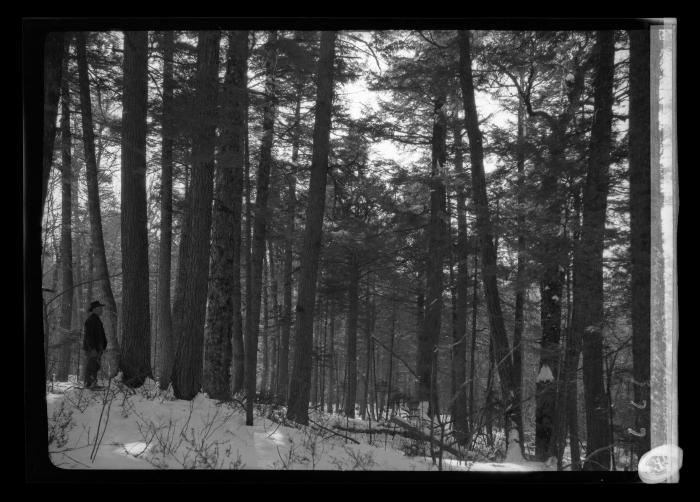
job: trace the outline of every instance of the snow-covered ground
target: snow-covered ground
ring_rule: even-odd
[[[160,391],[155,382],[149,379],[142,388],[132,391],[113,380],[109,388],[98,391],[84,390],[74,381],[47,384],[47,402],[49,425],[49,453],[55,466],[66,469],[180,469],[187,468],[210,469],[409,470],[439,470],[429,456],[408,456],[404,451],[411,440],[383,433],[374,433],[370,441],[369,434],[345,433],[334,426],[367,429],[369,423],[358,419],[348,420],[338,415],[316,412],[311,415],[314,424],[308,427],[281,424],[284,410],[262,405],[256,408],[255,426],[245,426],[245,413],[239,403],[221,403],[200,393],[193,401],[175,400],[170,392]],[[527,471],[552,469],[542,464],[524,461],[509,463],[459,461],[446,454],[442,464],[442,470],[465,471]]]

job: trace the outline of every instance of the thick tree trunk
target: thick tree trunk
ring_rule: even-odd
[[[469,428],[467,410],[467,387],[466,358],[467,336],[468,280],[469,273],[468,260],[468,244],[466,210],[466,195],[465,191],[466,179],[463,163],[462,140],[462,129],[459,125],[455,125],[453,132],[455,148],[455,172],[457,176],[456,198],[457,210],[457,222],[458,232],[456,248],[457,260],[457,273],[455,289],[455,309],[452,352],[452,372],[454,384],[454,392],[451,409],[452,427],[457,441],[461,444],[466,444]]]
[[[250,263],[251,271],[250,282],[248,286],[249,294],[246,319],[246,368],[245,372],[246,400],[246,425],[253,425],[253,407],[256,391],[257,369],[257,352],[260,317],[263,271],[268,215],[268,201],[273,138],[277,104],[275,74],[277,55],[277,33],[273,31],[267,43],[266,52],[266,77],[265,88],[266,100],[263,113],[263,130],[260,151],[260,159],[257,172],[255,212],[253,224],[252,246]]]
[[[163,69],[163,95],[162,102],[163,110],[161,118],[162,141],[161,158],[161,186],[160,193],[161,201],[158,279],[158,295],[157,302],[159,339],[160,343],[161,363],[159,367],[159,387],[164,390],[169,387],[174,354],[174,347],[172,331],[171,292],[172,218],[173,155],[174,130],[173,125],[173,96],[174,88],[173,65],[175,36],[173,31],[167,31],[162,33]]]
[[[192,170],[190,192],[180,244],[183,248],[179,265],[173,314],[173,331],[177,344],[172,374],[174,394],[178,399],[192,400],[201,389],[204,328],[205,324],[212,210],[217,96],[220,31],[199,31],[196,92],[196,130],[192,148]]]
[[[489,214],[483,160],[483,147],[475,101],[472,77],[469,31],[459,31],[460,55],[460,77],[465,108],[465,118],[472,163],[472,184],[474,204],[477,212],[477,229],[482,257],[482,279],[484,286],[491,335],[493,339],[496,358],[499,363],[498,368],[502,394],[505,405],[506,427],[509,448],[513,441],[519,441],[521,451],[523,444],[523,438],[514,436],[512,431],[520,431],[515,435],[520,436],[522,419],[520,409],[515,401],[512,355],[503,317],[497,283],[497,259],[493,239],[493,232]]]
[[[122,347],[120,363],[124,383],[130,387],[140,387],[147,377],[152,376],[150,361],[150,325],[148,251],[146,183],[146,139],[148,31],[126,31],[124,35],[124,81],[121,152],[121,241],[123,282],[122,309]]]
[[[650,449],[650,335],[651,239],[651,206],[650,143],[651,139],[650,118],[650,32],[646,30],[630,30],[629,34],[630,38],[630,63],[629,158],[630,180],[630,220],[632,276],[631,296],[632,300],[632,339],[634,383],[634,399],[636,405],[635,430],[641,434],[643,429],[646,433],[635,439],[635,451],[639,458]]]
[[[294,125],[292,135],[292,168],[288,178],[285,238],[283,281],[283,308],[279,357],[278,380],[278,403],[287,403],[289,387],[289,351],[292,320],[292,305],[294,232],[296,205],[296,171],[299,154],[300,136],[300,111],[302,87],[300,78],[297,83]]]
[[[103,319],[106,323],[105,329],[108,342],[106,358],[107,372],[110,377],[117,374],[119,367],[119,356],[120,352],[117,334],[117,309],[111,286],[107,264],[103,235],[99,193],[98,168],[95,152],[95,140],[93,126],[90,88],[86,52],[86,45],[85,32],[77,32],[77,57],[79,77],[81,111],[82,119],[83,144],[86,168],[86,175],[88,198],[88,208],[90,217],[91,249],[94,267],[94,278],[99,280],[102,299],[106,304],[107,312]],[[89,301],[94,300],[91,295]]]
[[[301,268],[296,312],[294,366],[290,383],[288,418],[303,424],[308,424],[309,385],[311,370],[311,354],[313,319],[316,290],[316,279],[322,241],[322,227],[325,204],[325,193],[329,151],[333,92],[333,66],[336,31],[322,31],[321,35],[320,56],[318,65],[317,96],[313,142],[312,165],[303,249],[301,256]]]
[[[572,322],[573,344],[582,342],[584,385],[587,425],[587,459],[584,465],[585,470],[606,470],[610,469],[611,440],[608,415],[608,408],[603,377],[603,334],[604,316],[603,293],[603,255],[610,158],[612,125],[614,60],[614,31],[599,31],[596,36],[597,70],[594,82],[594,117],[591,134],[589,163],[583,202],[583,221],[581,239],[575,258],[576,280],[574,286],[574,302]]]
[[[348,309],[346,329],[346,343],[345,350],[346,366],[344,412],[345,416],[351,418],[355,418],[355,407],[357,387],[357,336],[359,292],[359,263],[355,252],[351,250],[351,254],[348,261],[349,282],[348,293]]]
[[[222,109],[221,144],[217,166],[212,222],[212,241],[207,318],[205,332],[205,357],[203,389],[214,399],[229,400],[231,396],[231,359],[236,355],[234,382],[242,382],[243,364],[243,343],[241,327],[241,301],[240,268],[242,188],[244,163],[245,108],[247,104],[247,69],[248,31],[234,31],[229,33],[229,46],[227,58]]]
[[[475,393],[474,389],[475,379],[475,364],[476,344],[477,322],[478,298],[478,240],[474,239],[475,247],[473,255],[474,265],[473,272],[471,312],[472,316],[471,321],[471,336],[469,372],[469,389],[468,404],[469,430],[472,431],[475,425]]]
[[[61,118],[60,122],[61,138],[61,185],[62,189],[61,204],[61,289],[64,293],[61,299],[61,310],[59,344],[59,354],[57,372],[57,380],[66,382],[70,371],[71,351],[71,322],[74,293],[73,289],[72,224],[71,218],[72,208],[72,184],[71,147],[72,139],[70,127],[70,97],[68,77],[68,66],[70,43],[65,44],[63,78],[61,84]]]
[[[44,104],[42,182],[42,212],[46,202],[56,134],[56,120],[58,113],[58,105],[61,89],[65,40],[70,35],[59,32],[52,32],[47,35],[44,47],[44,86],[43,90]]]
[[[565,242],[561,230],[561,217],[562,203],[559,196],[558,172],[564,161],[564,139],[558,129],[551,133],[549,140],[551,159],[542,180],[541,195],[547,202],[544,211],[545,222],[538,245],[542,267],[542,274],[540,280],[540,312],[542,333],[539,370],[536,380],[536,456],[543,461],[556,454],[554,446],[557,400],[558,365],[560,349],[564,271],[566,252]]]
[[[515,302],[513,344],[513,362],[514,384],[517,408],[522,409],[523,382],[522,371],[523,347],[522,337],[524,328],[524,307],[526,286],[525,281],[525,236],[524,192],[525,170],[525,146],[526,134],[524,105],[521,96],[518,111],[518,126],[517,133],[518,137],[517,164],[518,179],[517,184],[517,230],[518,234],[517,241],[517,263],[515,287]]]
[[[418,386],[417,399],[422,402],[429,401],[427,413],[431,416],[438,412],[437,373],[437,351],[441,329],[443,281],[443,270],[447,239],[447,217],[444,179],[446,156],[446,117],[443,105],[445,96],[438,96],[435,107],[432,137],[432,152],[431,175],[429,184],[431,209],[428,230],[428,251],[426,276],[427,282],[425,315],[423,336],[419,340],[417,360]]]

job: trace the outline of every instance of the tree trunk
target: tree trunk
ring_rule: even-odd
[[[272,328],[271,332],[272,336],[271,345],[271,364],[270,391],[275,396],[279,395],[278,394],[279,345],[281,335],[280,310],[279,299],[279,283],[278,279],[279,275],[277,259],[278,253],[276,252],[278,248],[270,241],[268,245],[269,256],[268,260],[270,273],[270,292],[272,303]],[[277,199],[279,199],[279,190],[277,190]]]
[[[173,331],[177,344],[172,374],[172,380],[175,398],[192,400],[200,390],[202,377],[204,327],[205,323],[212,211],[217,93],[220,31],[199,31],[196,89],[196,129],[192,149],[192,170],[190,192],[181,239],[182,261],[179,265],[173,314]]]
[[[416,282],[418,289],[416,296],[416,373],[414,376],[414,380],[411,393],[413,399],[417,399],[418,390],[420,385],[420,380],[418,368],[425,363],[419,360],[425,352],[420,349],[421,345],[425,343],[424,341],[425,305],[425,284],[423,280],[423,275],[420,271]]]
[[[559,186],[557,174],[564,160],[564,140],[558,129],[551,133],[549,140],[551,156],[550,163],[542,180],[541,193],[547,202],[544,211],[545,221],[538,246],[541,257],[542,273],[540,280],[540,308],[542,333],[539,371],[536,380],[536,456],[543,461],[555,454],[554,444],[557,403],[557,392],[556,383],[559,378],[557,363],[559,359],[561,332],[563,283],[565,248],[563,236],[560,235],[562,205],[558,194]]]
[[[48,186],[53,157],[56,132],[56,120],[58,113],[58,104],[60,95],[63,69],[64,45],[66,45],[66,38],[71,35],[58,32],[48,33],[45,43],[43,89],[44,104],[42,182],[42,212],[47,199]]]
[[[389,362],[387,378],[387,387],[385,405],[386,403],[386,413],[385,417],[388,421],[389,415],[390,403],[393,386],[393,368],[394,346],[396,326],[396,298],[394,293],[392,291],[392,296],[391,300],[392,304],[390,342],[389,355]]]
[[[212,241],[207,318],[205,333],[204,391],[212,398],[220,400],[229,400],[231,396],[231,363],[235,354],[234,381],[242,383],[243,363],[243,349],[242,344],[240,266],[242,189],[244,161],[245,108],[247,104],[247,73],[248,31],[233,31],[228,34],[229,42],[222,109],[221,144],[217,166],[212,221]]]
[[[646,30],[630,30],[630,60],[629,159],[630,181],[630,220],[632,276],[631,296],[632,300],[632,338],[634,389],[635,413],[635,430],[641,434],[645,430],[644,435],[635,438],[635,452],[639,458],[650,449],[650,339],[651,235],[650,140],[650,32]]]
[[[311,174],[304,240],[301,257],[301,268],[296,312],[294,366],[291,379],[288,418],[303,424],[308,424],[308,399],[311,368],[311,354],[313,319],[316,290],[316,279],[322,240],[322,227],[325,204],[325,193],[329,151],[333,92],[333,66],[336,31],[322,31],[321,35],[320,56],[318,65],[317,96],[314,131]]]
[[[472,77],[469,32],[460,30],[459,34],[460,54],[460,77],[465,108],[465,118],[472,163],[472,186],[474,203],[477,214],[477,229],[482,257],[482,280],[484,285],[491,335],[493,339],[496,358],[499,363],[498,369],[505,409],[508,449],[513,441],[519,441],[522,452],[523,437],[514,438],[512,430],[519,431],[517,435],[520,436],[522,420],[520,409],[515,402],[512,356],[503,318],[497,282],[497,259],[493,241],[493,232],[489,214],[483,160],[483,147],[475,101]]]
[[[370,300],[369,277],[367,275],[365,294],[365,304],[364,347],[365,354],[364,361],[363,375],[362,379],[363,387],[360,403],[360,413],[364,421],[367,415],[368,405],[370,374],[371,364],[370,366],[371,348],[371,313]]]
[[[292,135],[292,168],[288,178],[288,189],[286,217],[283,282],[283,308],[278,375],[278,403],[287,403],[289,388],[289,350],[292,321],[293,252],[294,242],[294,232],[296,205],[296,171],[299,154],[300,134],[300,113],[302,86],[300,78],[297,83],[294,125]]]
[[[329,299],[328,302],[330,303],[329,322],[330,347],[329,354],[327,382],[327,413],[334,413],[333,404],[335,401],[334,392],[336,383],[334,378],[336,362],[335,361],[335,302]]]
[[[443,281],[443,270],[447,239],[447,218],[444,180],[446,156],[446,117],[443,105],[445,100],[444,95],[437,97],[435,108],[432,138],[432,156],[430,184],[430,201],[431,205],[430,220],[428,227],[428,241],[426,302],[423,335],[419,340],[417,361],[418,385],[417,399],[421,402],[429,401],[427,411],[430,416],[438,412],[438,393],[434,391],[437,383],[437,351],[441,329]]]
[[[173,94],[175,84],[173,74],[173,65],[175,36],[173,31],[167,31],[162,33],[163,55],[163,89],[161,125],[162,136],[161,165],[162,170],[160,195],[161,199],[161,209],[158,278],[158,296],[157,300],[158,318],[158,329],[160,341],[161,363],[159,367],[159,387],[164,390],[169,387],[174,354],[174,347],[172,331],[171,292],[172,219],[173,154],[174,129],[172,125],[173,121]]]
[[[581,239],[575,258],[574,304],[572,322],[572,333],[575,346],[582,342],[584,385],[586,404],[587,434],[587,459],[584,465],[584,470],[610,470],[610,449],[597,450],[611,446],[610,430],[607,415],[608,411],[603,376],[603,334],[604,316],[603,293],[603,255],[612,126],[614,59],[614,31],[598,31],[596,37],[597,70],[594,82],[594,117],[591,134],[589,163],[583,202],[583,221]]]
[[[469,430],[473,431],[475,424],[475,393],[474,389],[475,377],[475,365],[477,322],[478,296],[478,241],[474,238],[475,247],[473,255],[474,264],[473,273],[471,315],[472,313],[471,325],[472,331],[470,351],[469,378],[469,401],[468,406],[469,426]]]
[[[466,339],[468,295],[468,243],[466,213],[466,196],[465,192],[466,178],[463,163],[462,140],[462,129],[459,125],[455,125],[453,132],[455,148],[455,172],[457,176],[456,198],[458,235],[456,248],[457,260],[457,275],[455,289],[455,309],[452,352],[452,370],[455,390],[452,400],[451,414],[453,431],[458,442],[463,445],[466,443],[469,427],[467,418],[466,355],[467,340]]]
[[[355,418],[355,407],[357,387],[357,340],[358,310],[359,270],[359,263],[355,252],[351,251],[350,257],[348,261],[349,280],[348,297],[348,311],[346,329],[346,345],[345,350],[346,366],[344,412],[346,417],[351,418]]]
[[[524,192],[525,170],[525,143],[527,131],[525,125],[525,111],[521,96],[518,111],[518,128],[517,133],[518,137],[517,164],[518,179],[517,184],[517,230],[518,234],[517,241],[517,268],[516,272],[514,326],[513,337],[513,366],[516,406],[522,410],[523,381],[522,374],[522,361],[523,349],[522,338],[524,327],[524,307],[526,286],[525,281],[525,236]]]
[[[117,309],[111,286],[107,264],[103,235],[99,193],[98,168],[95,153],[95,142],[93,126],[91,100],[87,61],[85,32],[77,32],[77,56],[79,79],[84,153],[86,166],[86,175],[90,221],[91,241],[91,249],[94,267],[94,273],[93,278],[99,280],[102,298],[106,304],[107,312],[104,318],[106,322],[105,330],[108,342],[106,362],[109,377],[115,376],[119,368],[119,357],[120,351],[117,333]],[[91,295],[90,301],[94,300]]]
[[[269,285],[269,280],[270,276],[269,269],[269,260],[266,253],[263,249],[263,281],[261,291],[262,302],[263,306],[262,311],[263,324],[262,337],[262,367],[261,392],[267,393],[269,386],[269,378],[270,366],[269,351],[270,347],[269,338],[269,320],[270,316],[269,301],[270,296]]]
[[[70,95],[68,77],[68,69],[70,42],[65,45],[63,77],[61,84],[61,118],[60,122],[61,136],[61,184],[62,188],[61,207],[61,289],[64,293],[61,298],[61,311],[59,343],[59,355],[57,371],[57,380],[67,382],[70,371],[71,349],[71,322],[74,293],[73,289],[72,224],[71,218],[72,206],[72,184],[71,147],[72,139],[70,127]]]
[[[259,329],[263,272],[263,263],[266,242],[268,201],[275,117],[277,105],[275,73],[277,57],[277,33],[273,30],[267,43],[266,52],[266,77],[265,88],[266,100],[263,113],[263,130],[260,151],[260,159],[257,172],[255,211],[253,226],[252,248],[250,262],[251,271],[250,282],[248,286],[250,302],[247,306],[246,325],[246,368],[245,372],[246,400],[246,425],[253,425],[253,406],[256,392],[258,339]]]
[[[123,282],[122,309],[122,349],[120,363],[124,384],[133,388],[141,386],[147,377],[152,376],[150,361],[150,322],[146,178],[146,140],[148,31],[126,31],[124,35],[124,81],[121,152],[121,241]]]

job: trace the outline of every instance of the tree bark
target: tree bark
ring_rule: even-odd
[[[118,373],[120,349],[117,334],[117,313],[116,304],[111,287],[107,263],[103,236],[100,204],[98,174],[98,167],[95,154],[95,140],[93,127],[91,99],[86,50],[87,50],[85,32],[77,32],[77,59],[78,65],[84,153],[86,166],[86,175],[88,198],[88,208],[90,217],[91,249],[94,267],[94,273],[93,278],[99,280],[102,298],[106,304],[107,311],[104,317],[106,324],[105,329],[108,342],[106,358],[108,376],[114,376]]]
[[[269,324],[270,314],[270,310],[269,306],[270,300],[270,294],[269,281],[270,277],[269,264],[269,260],[265,248],[263,251],[263,281],[261,291],[262,302],[263,306],[262,311],[263,324],[262,335],[262,363],[261,390],[264,394],[268,392],[269,388],[270,360],[269,354],[270,348],[270,344],[269,340],[270,334]]]
[[[471,312],[472,316],[471,321],[471,326],[472,330],[471,337],[469,373],[469,386],[468,407],[469,425],[470,431],[473,430],[475,423],[475,393],[474,389],[475,377],[476,332],[477,324],[478,296],[478,241],[474,238],[475,247],[473,255],[474,266],[473,270],[472,295]]]
[[[44,46],[44,86],[43,90],[44,104],[42,185],[42,213],[46,202],[56,134],[56,120],[58,113],[58,105],[61,89],[65,40],[70,35],[59,32],[48,33]]]
[[[516,158],[518,176],[516,201],[517,205],[517,268],[516,272],[514,326],[513,337],[513,366],[516,406],[522,410],[523,381],[522,374],[522,367],[523,349],[522,338],[524,327],[524,308],[526,287],[525,280],[525,222],[524,199],[525,165],[525,152],[526,130],[524,105],[520,96],[518,112],[518,128],[517,133],[518,148]]]
[[[316,280],[322,241],[322,227],[325,204],[325,193],[329,151],[333,92],[333,68],[336,31],[322,31],[321,36],[320,55],[317,74],[317,99],[314,125],[311,176],[309,191],[309,203],[307,209],[300,277],[296,310],[297,316],[295,327],[295,347],[294,366],[290,383],[288,418],[303,424],[308,424],[309,383],[311,374],[311,358],[313,320],[316,291]]]
[[[583,204],[583,223],[580,243],[575,258],[574,303],[572,321],[572,341],[575,346],[582,342],[584,385],[586,404],[587,434],[587,451],[590,452],[584,465],[584,470],[608,470],[610,466],[610,448],[596,453],[598,449],[612,447],[607,413],[608,409],[603,376],[603,334],[604,316],[603,293],[603,262],[604,236],[611,146],[614,66],[614,31],[599,31],[596,35],[597,70],[594,82],[594,115],[590,143],[590,152]]]
[[[278,371],[279,365],[279,344],[281,329],[280,317],[278,269],[277,251],[277,247],[272,241],[268,241],[268,258],[270,277],[270,295],[272,303],[272,312],[271,316],[272,320],[270,358],[271,361],[269,390],[275,397],[277,394]],[[277,186],[276,193],[277,205],[279,205],[279,189]]]
[[[160,335],[160,343],[161,363],[159,367],[159,387],[164,390],[169,387],[174,354],[174,342],[172,332],[171,291],[172,220],[173,155],[173,145],[175,133],[173,126],[173,95],[175,85],[173,73],[173,67],[175,36],[173,31],[166,31],[162,33],[163,69],[163,79],[161,129],[162,133],[160,206],[161,210],[158,277],[158,296],[157,300],[158,318],[158,331]]]
[[[638,433],[645,429],[645,435],[635,438],[635,451],[639,458],[650,449],[650,333],[651,243],[651,176],[650,149],[651,135],[650,112],[650,32],[646,30],[630,30],[630,60],[629,159],[630,181],[630,251],[632,266],[632,283],[631,288],[632,310],[632,338],[634,389],[634,400],[638,405],[636,407],[635,428]]]
[[[518,433],[521,452],[524,438],[520,437],[522,420],[520,410],[515,401],[512,355],[503,318],[497,282],[497,259],[493,241],[493,231],[489,214],[483,160],[483,147],[475,101],[472,76],[469,31],[459,31],[460,58],[460,77],[464,102],[466,126],[469,141],[472,166],[472,182],[473,198],[477,216],[477,230],[482,258],[482,279],[484,286],[491,336],[493,340],[505,410],[508,443],[509,448],[514,428]]]
[[[61,298],[61,311],[59,345],[59,362],[56,373],[58,381],[67,381],[70,372],[71,350],[71,321],[74,295],[73,288],[72,223],[72,199],[71,188],[72,182],[71,149],[72,139],[70,127],[70,95],[68,77],[68,69],[70,42],[65,45],[63,77],[61,83],[61,118],[60,122],[61,138],[61,185],[62,189],[61,204],[61,241],[60,245],[61,259],[61,290],[65,292]]]
[[[277,104],[275,72],[277,57],[277,33],[272,31],[266,47],[266,60],[265,103],[263,113],[263,130],[260,151],[260,159],[257,172],[255,211],[253,226],[252,248],[250,262],[251,272],[249,288],[249,301],[246,318],[246,367],[245,372],[246,400],[246,425],[253,425],[253,407],[256,391],[257,369],[257,352],[260,317],[263,274],[263,261],[265,250],[268,214],[268,201],[273,138]]]
[[[200,390],[202,377],[204,327],[205,323],[212,210],[217,96],[220,31],[199,31],[196,97],[195,135],[192,148],[192,170],[190,192],[181,239],[182,261],[179,266],[173,314],[173,331],[177,342],[177,346],[172,374],[172,380],[175,398],[192,400]]]
[[[211,280],[208,295],[208,304],[205,341],[204,389],[213,399],[229,400],[231,396],[231,363],[234,358],[234,393],[243,384],[244,356],[241,313],[241,285],[240,281],[242,188],[244,164],[245,109],[247,105],[247,73],[248,31],[233,31],[228,34],[229,44],[224,85],[221,131],[221,143],[216,172],[216,183],[212,221],[212,242],[210,272]]]
[[[432,137],[432,150],[431,175],[429,184],[431,209],[428,230],[428,249],[426,279],[426,302],[423,335],[419,340],[417,361],[418,387],[417,399],[422,402],[429,401],[427,413],[431,416],[438,412],[437,374],[437,350],[441,331],[443,280],[443,270],[447,239],[447,217],[444,179],[446,156],[446,116],[443,106],[445,99],[443,94],[436,99]]]
[[[466,195],[465,191],[466,179],[463,163],[462,140],[462,127],[456,123],[453,130],[453,134],[455,149],[455,172],[457,176],[456,198],[457,210],[457,222],[458,232],[456,248],[457,260],[457,275],[455,289],[456,296],[452,352],[452,372],[454,383],[455,393],[452,397],[451,415],[455,437],[460,444],[466,444],[469,427],[467,413],[466,360],[467,334],[468,280],[469,275],[468,258],[468,242],[466,212]]]
[[[124,35],[124,80],[121,151],[121,241],[123,282],[122,309],[122,347],[120,363],[124,384],[133,388],[141,386],[147,377],[152,376],[150,361],[150,323],[146,179],[146,141],[148,31],[126,31]]]

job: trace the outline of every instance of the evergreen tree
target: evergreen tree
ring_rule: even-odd
[[[120,361],[123,382],[132,388],[141,386],[147,377],[152,376],[150,364],[150,328],[149,281],[143,279],[149,277],[146,193],[146,137],[148,33],[144,31],[127,31],[124,35],[124,80],[121,155],[121,240],[123,283],[122,312],[122,349]]]
[[[322,228],[325,200],[326,174],[327,176],[333,93],[333,68],[336,32],[323,31],[321,35],[321,42],[317,78],[317,100],[313,141],[313,152],[311,178],[309,189],[309,203],[306,215],[306,224],[301,259],[301,273],[297,303],[297,319],[295,327],[295,359],[290,384],[289,402],[287,416],[291,419],[303,424],[308,424],[309,385],[311,374],[311,360],[312,336],[318,263],[321,250]]]

